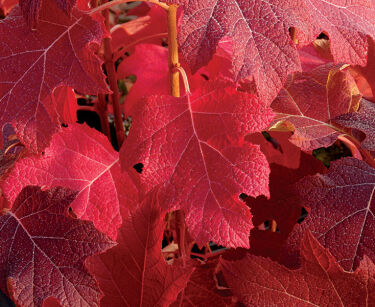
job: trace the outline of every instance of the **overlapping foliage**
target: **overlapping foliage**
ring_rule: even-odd
[[[185,0],[150,1],[131,8],[123,1],[19,0],[2,0],[0,5],[0,122],[2,129],[0,223],[0,289],[8,305],[36,306],[236,306],[300,305],[375,306],[375,204],[374,117],[375,1],[337,1]],[[315,157],[317,148],[332,146],[350,151],[351,156],[330,162],[329,169]],[[100,119],[98,130],[76,122],[78,111],[96,112]]]

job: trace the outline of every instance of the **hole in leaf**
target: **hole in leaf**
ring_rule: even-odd
[[[62,123],[61,126],[65,128],[69,127],[68,126],[68,124]]]
[[[247,194],[243,193],[242,192],[239,196],[239,199],[243,201],[245,201],[248,196]]]
[[[271,229],[270,228],[271,222],[268,220],[267,219],[264,223],[264,226],[265,230]]]
[[[329,40],[328,34],[327,36],[323,31],[322,34],[321,32],[317,38],[318,39],[324,39]]]
[[[301,224],[304,221],[308,214],[307,210],[303,207],[301,209],[301,214],[298,220],[297,219],[297,223]]]
[[[205,74],[202,73],[201,75],[205,80],[209,80],[209,77]]]
[[[143,170],[143,166],[145,166],[141,163],[138,163],[133,166],[133,167],[137,172],[141,174]]]
[[[95,128],[96,130],[101,131],[101,126],[100,119],[99,115],[95,112],[83,110],[78,110],[77,113],[78,123],[87,123],[91,128]]]

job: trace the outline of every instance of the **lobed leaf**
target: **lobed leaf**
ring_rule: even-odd
[[[296,270],[290,270],[279,264],[263,257],[248,254],[242,259],[233,261],[221,259],[225,278],[231,289],[241,302],[247,306],[262,306],[267,305],[290,306],[368,306],[375,301],[375,265],[369,258],[365,257],[357,270],[353,273],[345,272],[335,260],[328,250],[324,249],[310,233],[306,233],[301,244],[302,266]]]
[[[310,212],[302,224],[293,231],[284,250],[284,263],[294,266],[298,263],[298,246],[304,231],[309,229],[324,247],[328,248],[339,264],[346,270],[353,270],[357,268],[361,260],[366,254],[373,262],[375,258],[375,229],[374,208],[375,170],[363,161],[348,157],[332,162],[328,173],[324,175],[319,174],[307,177],[297,183],[296,189],[300,196],[303,206]]]
[[[23,188],[28,185],[42,185],[48,187],[64,186],[78,191],[77,197],[72,203],[72,207],[77,216],[86,220],[91,220],[98,229],[115,239],[117,235],[117,229],[121,226],[120,204],[124,203],[129,209],[136,206],[138,201],[138,193],[137,189],[127,173],[121,173],[118,154],[113,148],[106,137],[95,130],[85,125],[73,124],[53,136],[50,147],[46,149],[44,155],[27,157],[19,161],[2,185],[5,196],[12,202]]]
[[[9,16],[0,22],[0,124],[12,123],[22,143],[34,152],[40,152],[49,144],[52,134],[58,130],[55,105],[45,104],[45,98],[51,95],[55,88],[62,85],[70,86],[85,94],[95,94],[108,91],[101,68],[101,62],[92,52],[89,48],[90,43],[100,43],[104,32],[102,23],[83,13],[77,9],[73,9],[71,18],[58,9],[53,1],[43,1],[38,26],[34,32],[27,26],[23,19],[20,8],[15,8]]]
[[[121,163],[127,170],[140,162],[144,167],[140,176],[144,189],[149,190],[158,184],[164,184],[165,190],[163,202],[164,206],[169,209],[184,208],[186,216],[186,222],[195,240],[201,244],[211,240],[226,246],[248,246],[248,236],[251,226],[251,215],[248,209],[238,198],[241,193],[256,196],[262,194],[268,195],[268,179],[269,171],[268,164],[258,147],[249,143],[245,144],[227,140],[239,138],[248,133],[258,131],[266,127],[273,117],[272,110],[261,105],[255,96],[237,91],[231,87],[220,87],[220,83],[215,83],[209,88],[195,92],[191,97],[177,98],[169,96],[152,96],[139,105],[134,115],[132,127],[128,137],[120,151]]]
[[[354,80],[348,71],[343,70],[344,66],[332,66],[332,63],[318,67],[310,72],[298,73],[291,77],[286,85],[280,92],[277,98],[272,102],[271,106],[276,114],[275,120],[272,124],[271,129],[282,130],[292,130],[294,133],[290,140],[293,143],[304,150],[312,150],[321,147],[327,147],[333,144],[339,135],[347,133],[341,127],[332,123],[332,119],[339,115],[344,114],[357,109],[361,98],[357,87]]]
[[[293,27],[297,28],[296,40],[302,45],[310,43],[322,32],[328,33],[330,40],[331,51],[336,63],[344,63],[365,65],[368,47],[367,36],[375,38],[375,8],[371,2],[359,0],[351,1],[339,0],[331,2],[321,0],[275,1],[270,2],[261,0],[252,1],[244,0],[206,0],[202,1],[190,0],[165,0],[165,2],[180,5],[184,8],[183,20],[179,30],[179,43],[183,57],[195,71],[208,63],[221,39],[225,36],[232,37],[234,45],[232,61],[236,80],[249,77],[255,81],[260,100],[269,104],[275,97],[286,81],[287,75],[301,69],[298,54],[295,46],[291,39],[289,30]]]
[[[88,258],[87,265],[89,271],[93,273],[105,295],[101,301],[101,306],[167,306],[175,300],[179,292],[185,287],[194,268],[184,267],[180,264],[169,265],[164,260],[161,250],[164,228],[165,224],[163,220],[165,212],[159,205],[156,191],[152,191],[147,195],[139,206],[129,212],[127,208],[123,208],[123,223],[120,229],[116,247],[103,254]]]
[[[74,219],[69,215],[68,208],[78,193],[59,187],[44,192],[38,187],[28,186],[23,189],[16,199],[10,211],[0,217],[0,286],[3,291],[9,291],[12,298],[17,304],[24,306],[42,306],[43,301],[48,297],[56,297],[62,306],[70,306],[78,304],[82,306],[97,306],[101,293],[94,279],[87,271],[83,264],[84,260],[89,256],[102,252],[115,245],[108,237],[97,231],[91,222]]]

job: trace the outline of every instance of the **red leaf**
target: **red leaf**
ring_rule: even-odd
[[[184,268],[180,265],[168,265],[163,258],[161,250],[164,227],[164,216],[166,212],[160,208],[157,197],[157,193],[151,192],[136,209],[123,215],[123,223],[119,231],[118,242],[117,246],[103,254],[91,257],[86,263],[89,271],[93,273],[105,295],[101,301],[101,306],[167,306],[175,300],[178,294],[185,286],[193,270],[192,268]]]
[[[40,10],[42,5],[42,0],[20,0],[19,5],[22,11],[23,15],[26,20],[26,22],[29,26],[33,26],[33,27],[37,24]],[[59,8],[63,11],[68,15],[70,16],[72,10],[75,5],[77,0],[54,0]]]
[[[285,130],[286,129],[295,131],[290,141],[304,150],[312,150],[317,148],[330,146],[337,138],[341,134],[347,133],[335,125],[330,121],[337,116],[357,109],[361,97],[354,81],[349,72],[344,70],[339,66],[333,67],[330,64],[319,67],[307,73],[297,73],[292,77],[273,102],[271,106],[277,115],[273,124],[273,129]]]
[[[235,295],[239,297],[240,301],[247,306],[356,306],[370,306],[375,300],[375,265],[367,257],[362,261],[360,267],[353,273],[345,272],[336,262],[333,256],[319,244],[311,234],[307,233],[304,238],[301,248],[303,260],[301,269],[295,270],[290,270],[277,263],[265,258],[248,254],[242,259],[234,261],[221,259],[225,278]]]
[[[132,115],[134,111],[132,109],[143,97],[147,97],[153,95],[168,95],[170,92],[168,57],[168,48],[150,44],[140,44],[135,47],[134,53],[130,56],[124,59],[120,64],[117,71],[117,78],[125,78],[131,75],[136,75],[136,82],[131,88],[125,100],[125,114]],[[197,74],[193,76],[187,71],[190,89],[194,90],[197,87],[202,87],[202,82],[207,81],[197,73]],[[206,68],[211,71],[213,65],[222,64],[218,60],[218,56],[214,58],[220,63],[214,63]],[[181,92],[185,89],[181,86]]]
[[[301,63],[302,71],[307,72],[312,70],[322,65],[327,64],[333,61],[332,55],[323,53],[329,50],[329,41],[322,39],[318,39],[314,42],[298,50],[300,58]]]
[[[117,78],[125,78],[131,75],[136,75],[137,78],[125,100],[125,114],[131,115],[134,113],[132,109],[141,98],[156,94],[167,94],[170,92],[170,88],[168,78],[168,49],[160,46],[148,44],[140,44],[135,47],[135,51],[131,56],[124,59],[119,66],[117,71],[118,73]]]
[[[220,40],[226,36],[233,38],[233,64],[234,76],[236,80],[249,76],[255,80],[261,101],[266,103],[271,102],[286,80],[286,75],[300,69],[298,54],[289,36],[288,29],[291,25],[291,16],[287,12],[289,8],[263,3],[261,1],[251,2],[245,0],[213,1],[168,0],[167,2],[182,5],[184,9],[183,20],[179,30],[179,45],[184,59],[192,69],[193,73],[209,62]]]
[[[55,101],[54,105],[56,106],[57,112],[59,116],[59,122],[66,124],[77,123],[77,113],[78,107],[77,100],[74,93],[73,89],[69,87],[60,87],[55,89],[52,96]]]
[[[113,48],[115,50],[122,49],[123,54],[127,51],[133,51],[135,45],[141,43],[156,44],[160,46],[163,40],[167,38],[167,15],[165,10],[159,6],[153,5],[148,11],[146,16],[142,16],[130,21],[113,27],[111,31]],[[164,33],[164,37],[159,36]],[[127,13],[131,15],[132,11]],[[146,57],[142,60],[148,60]]]
[[[63,306],[83,305],[97,306],[100,296],[100,292],[94,280],[88,273],[83,264],[86,257],[102,252],[115,245],[109,238],[95,229],[92,223],[71,218],[68,212],[69,204],[76,198],[76,193],[62,188],[56,188],[46,191],[41,191],[39,187],[29,187],[23,189],[15,201],[11,211],[0,217],[0,240],[1,244],[0,253],[0,281],[2,290],[6,291],[7,286],[12,297],[19,304],[23,306],[42,306],[43,300],[51,296],[56,297]]]
[[[267,103],[272,101],[286,80],[286,75],[301,69],[297,51],[290,37],[289,28],[297,27],[297,37],[300,43],[307,44],[311,42],[323,31],[328,33],[333,56],[336,62],[365,65],[366,61],[368,44],[366,39],[367,35],[375,38],[375,8],[361,0],[351,1],[349,5],[345,0],[339,0],[334,3],[319,0],[313,1],[283,1],[273,2],[238,0],[209,0],[201,1],[179,0],[163,0],[167,2],[182,5],[184,9],[184,15],[182,24],[179,30],[179,41],[182,53],[185,59],[195,71],[208,63],[213,54],[220,39],[227,35],[233,38],[234,46],[233,63],[236,81],[249,76],[255,81],[261,100]]]
[[[108,91],[101,68],[101,62],[88,48],[89,43],[100,43],[103,33],[102,24],[74,8],[71,19],[58,9],[53,1],[44,1],[37,30],[31,31],[24,22],[19,8],[14,9],[8,17],[0,22],[0,32],[2,39],[0,51],[0,67],[2,67],[0,79],[1,126],[8,122],[13,124],[22,142],[34,151],[40,151],[48,145],[52,134],[57,131],[56,120],[56,114],[50,114],[51,110],[43,102],[45,98],[51,95],[55,87],[66,85],[73,87],[80,92],[95,94]]]
[[[14,6],[18,4],[18,0],[0,0],[0,10],[4,16],[8,15],[8,14],[12,9]]]
[[[214,303],[214,307],[224,307],[235,306],[232,302],[232,295],[230,291],[226,289],[219,289],[216,280],[215,273],[216,275],[217,259],[203,264],[196,263],[194,272],[192,274],[186,287],[179,295],[176,301],[170,307],[205,306],[210,306]]]
[[[238,138],[266,127],[273,117],[272,111],[258,102],[256,97],[246,93],[238,92],[233,88],[217,83],[206,89],[194,92],[191,97],[177,98],[169,96],[152,96],[135,110],[133,122],[129,136],[120,152],[121,164],[126,168],[131,168],[138,163],[142,163],[144,167],[140,176],[146,191],[158,184],[163,183],[166,187],[164,205],[168,208],[184,208],[188,227],[195,240],[200,244],[211,240],[226,246],[248,246],[248,236],[251,226],[251,215],[248,209],[238,198],[241,192],[254,196],[262,194],[268,195],[268,179],[269,171],[268,164],[258,147],[249,143],[241,144],[222,140],[228,138]]]
[[[251,143],[260,145],[260,148],[264,155],[266,156],[269,163],[275,163],[284,166],[288,168],[297,169],[300,163],[301,150],[296,146],[289,141],[292,134],[288,132],[270,131],[272,132],[268,132],[269,138],[265,138],[262,133],[256,133],[246,136],[244,140],[251,142]]]
[[[375,43],[373,39],[368,38],[369,49],[368,52],[367,65],[364,67],[360,66],[352,67],[353,70],[352,73],[355,78],[359,88],[362,94],[368,99],[373,101],[375,97],[374,98],[375,92],[375,72],[374,74],[375,68]]]
[[[271,198],[267,200],[264,196],[260,196],[255,199],[250,197],[246,198],[246,203],[250,208],[253,215],[253,223],[255,227],[251,230],[250,241],[250,251],[252,254],[268,257],[274,260],[278,260],[284,243],[297,223],[298,219],[301,215],[301,200],[295,190],[293,185],[302,178],[308,175],[312,175],[325,169],[324,165],[319,161],[310,155],[302,153],[300,159],[300,167],[296,170],[287,168],[276,164],[271,164],[270,187]],[[269,222],[271,227],[271,221],[275,221],[277,226],[277,231],[272,233],[271,229],[265,230],[258,229],[257,226],[262,225],[265,221]]]
[[[366,100],[362,99],[360,104],[360,108],[358,112],[355,112],[344,114],[335,118],[334,121],[346,127],[354,128],[359,130],[365,133],[366,137],[362,143],[361,142],[361,147],[367,150],[374,151],[375,149],[375,109],[374,104]]]
[[[284,253],[284,263],[294,266],[298,261],[297,257],[299,243],[303,232],[308,228],[325,247],[330,249],[331,253],[345,270],[354,270],[365,254],[373,261],[375,260],[375,224],[373,202],[374,204],[375,170],[362,161],[348,157],[332,163],[327,174],[307,177],[298,182],[296,188],[302,201],[302,205],[308,209],[309,213],[307,217],[301,225],[295,229],[288,240],[288,245]]]
[[[2,186],[4,193],[9,200],[13,201],[22,188],[28,185],[43,185],[48,187],[63,186],[70,188],[79,192],[76,199],[71,205],[78,217],[92,221],[99,230],[107,234],[112,238],[116,238],[118,229],[121,224],[121,219],[119,208],[121,202],[125,202],[129,209],[135,206],[138,200],[137,190],[127,174],[121,172],[118,154],[112,147],[105,136],[88,126],[75,124],[63,129],[53,136],[50,147],[45,150],[44,156],[38,157],[29,157],[19,161]]]

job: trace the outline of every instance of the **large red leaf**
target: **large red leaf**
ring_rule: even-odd
[[[366,257],[361,263],[359,268],[353,273],[345,272],[336,262],[333,256],[319,244],[309,232],[304,238],[301,248],[303,260],[301,269],[295,270],[290,270],[277,263],[265,258],[248,254],[242,259],[234,261],[221,259],[224,276],[231,289],[245,306],[372,306],[375,301],[375,264]]]
[[[345,70],[339,65],[335,67],[329,64],[318,67],[310,72],[298,73],[291,77],[286,85],[280,92],[278,96],[273,102],[271,106],[276,113],[275,121],[272,128],[284,130],[287,129],[295,132],[289,140],[304,150],[311,150],[321,147],[326,147],[332,144],[340,134],[347,133],[332,123],[332,119],[339,115],[358,109],[360,98],[359,92],[354,80],[348,71]]]
[[[284,252],[284,263],[293,266],[298,263],[297,255],[300,240],[304,231],[308,228],[314,235],[332,254],[345,270],[354,270],[359,264],[364,255],[375,261],[375,225],[374,210],[375,170],[362,161],[348,157],[332,163],[327,174],[307,177],[303,179],[298,183],[296,188],[301,197],[302,203],[310,213],[302,224],[295,229],[288,240],[288,245]]]
[[[182,5],[184,9],[183,20],[179,30],[179,45],[184,59],[192,69],[193,73],[209,62],[219,42],[225,36],[233,37],[233,60],[234,76],[236,80],[249,76],[255,80],[261,101],[271,102],[286,80],[286,75],[300,69],[298,54],[289,36],[288,28],[292,25],[293,9],[284,4],[273,5],[262,1],[232,0],[228,1],[219,0],[192,1],[188,0],[168,0],[167,2]],[[297,2],[293,7],[298,10]]]
[[[12,202],[24,186],[31,185],[43,185],[48,187],[63,186],[68,187],[79,192],[72,204],[72,208],[78,217],[93,221],[97,228],[111,237],[116,239],[117,231],[121,224],[121,218],[119,210],[120,203],[125,202],[129,209],[137,204],[137,190],[127,174],[121,172],[118,154],[112,147],[107,138],[96,130],[85,125],[73,124],[53,136],[50,147],[46,149],[44,155],[40,157],[28,157],[18,162],[2,186],[4,194]]]
[[[126,168],[131,168],[138,163],[142,163],[144,167],[140,176],[146,191],[158,184],[163,183],[166,187],[164,205],[168,208],[184,208],[186,215],[186,222],[195,240],[201,244],[211,240],[223,245],[248,247],[248,236],[251,226],[251,215],[248,209],[238,198],[242,192],[254,196],[262,194],[268,195],[268,183],[269,167],[266,159],[260,151],[258,146],[247,143],[240,144],[236,142],[232,143],[223,139],[240,137],[248,133],[258,131],[266,127],[273,117],[272,111],[260,103],[255,96],[237,91],[233,88],[211,83],[211,87],[194,92],[190,97],[176,98],[169,96],[154,96],[144,101],[136,110],[129,136],[120,151],[121,164]]]
[[[19,8],[14,9],[8,17],[0,22],[0,115],[0,124],[11,122],[14,126],[22,142],[34,151],[40,151],[48,145],[52,134],[57,131],[56,118],[56,111],[44,104],[44,99],[52,94],[53,89],[61,85],[68,85],[83,93],[92,94],[108,91],[101,68],[101,62],[87,46],[91,43],[100,43],[103,33],[102,24],[77,9],[73,9],[71,19],[58,9],[53,1],[43,1],[38,28],[33,32],[25,23]]]
[[[137,208],[129,212],[126,207],[123,213],[123,223],[119,231],[118,242],[117,246],[103,254],[91,257],[86,262],[88,268],[94,275],[105,295],[101,301],[101,306],[167,306],[175,300],[178,294],[186,285],[193,270],[190,266],[185,268],[179,264],[168,265],[162,255],[161,248],[165,223],[164,218],[166,212],[160,208],[156,192],[151,191]]]
[[[313,41],[320,32],[325,31],[330,37],[332,53],[336,62],[365,65],[367,56],[367,35],[375,38],[375,9],[366,1],[359,0],[351,1],[349,5],[346,0],[338,0],[333,3],[321,0],[306,0],[269,2],[261,0],[252,1],[244,0],[208,0],[202,1],[180,0],[163,0],[167,2],[182,5],[184,9],[184,17],[179,33],[179,40],[182,54],[194,71],[208,63],[220,39],[225,36],[233,37],[234,46],[233,63],[236,80],[249,76],[255,80],[261,100],[265,102],[271,102],[286,80],[286,75],[300,69],[300,65],[297,51],[290,37],[289,27],[298,27],[297,36],[300,43],[306,44]]]
[[[29,186],[23,189],[15,201],[11,211],[0,217],[0,284],[2,291],[8,290],[11,296],[17,303],[23,306],[42,306],[43,300],[51,296],[56,297],[63,306],[98,306],[98,301],[101,295],[98,287],[83,265],[84,260],[89,256],[106,250],[114,245],[107,236],[97,231],[91,222],[83,221],[72,218],[67,209],[76,196],[76,192],[60,188],[43,191],[38,187]]]

